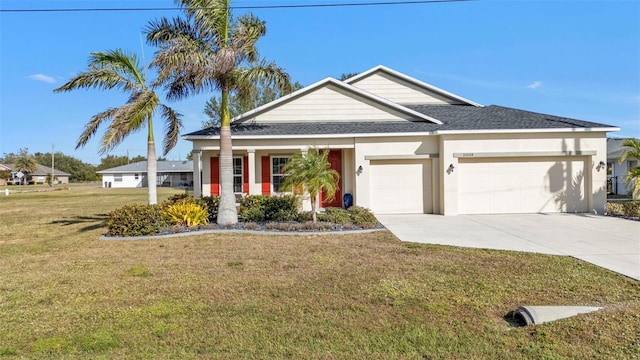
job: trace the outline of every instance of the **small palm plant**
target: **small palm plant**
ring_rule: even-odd
[[[30,174],[37,170],[37,164],[36,160],[32,157],[25,151],[21,151],[20,157],[17,157],[14,166],[15,169],[24,173],[26,175],[20,179],[22,184],[24,184],[24,180],[27,178],[26,174]]]
[[[329,201],[333,199],[338,188],[339,175],[337,171],[332,169],[328,157],[329,151],[322,152],[316,148],[311,148],[306,154],[302,153],[295,153],[285,165],[283,169],[286,176],[281,188],[285,191],[289,191],[300,188],[309,193],[311,202],[312,210],[313,222],[317,222],[317,218],[316,214],[317,210],[316,202],[319,193],[324,190],[326,196]]]
[[[627,186],[629,186],[634,199],[640,198],[640,166],[636,166],[636,167],[629,169],[624,178],[625,184]],[[624,140],[622,145],[628,148],[624,150],[619,161],[621,163],[629,159],[634,159],[640,161],[640,139],[630,138]]]

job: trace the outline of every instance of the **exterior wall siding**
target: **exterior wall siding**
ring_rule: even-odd
[[[399,104],[454,104],[457,103],[433,92],[428,91],[415,85],[388,75],[383,73],[375,73],[350,84],[361,89],[392,101]]]
[[[392,121],[402,121],[410,119],[408,115],[391,110],[386,106],[366,100],[353,94],[343,92],[331,86],[315,90],[303,97],[295,99],[272,109],[251,119],[259,123],[264,122],[337,121],[373,121],[377,120]]]

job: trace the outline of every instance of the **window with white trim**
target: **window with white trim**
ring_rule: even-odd
[[[287,157],[277,157],[275,156],[271,158],[271,178],[272,192],[276,193],[280,192],[280,188],[285,178],[284,169],[284,165],[288,162],[289,158]]]
[[[137,173],[134,174],[134,179],[137,180],[139,179],[139,174]]]
[[[114,174],[114,182],[122,182],[122,174]]]
[[[243,157],[233,157],[233,185],[234,193],[243,193]]]

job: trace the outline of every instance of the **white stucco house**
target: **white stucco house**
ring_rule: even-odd
[[[333,202],[321,201],[321,207],[341,206],[344,194],[352,194],[354,204],[368,208],[377,214],[406,213],[428,213],[448,215],[469,214],[562,212],[603,212],[606,200],[607,132],[620,130],[612,126],[492,105],[484,106],[386,67],[379,66],[343,81],[327,78],[237,117],[232,122],[235,192],[245,194],[277,194],[283,175],[279,170],[292,154],[315,146],[330,151],[330,162],[340,175],[340,192]],[[195,173],[202,171],[202,183],[195,177],[194,193],[205,195],[219,194],[219,127],[211,127],[183,135],[193,146]]]
[[[631,191],[629,187],[625,185],[624,178],[629,170],[639,166],[638,161],[633,159],[629,159],[623,162],[619,162],[625,149],[622,145],[625,139],[623,138],[607,138],[607,162],[608,184],[608,192],[615,195],[631,195]]]
[[[147,161],[142,161],[95,172],[102,176],[102,187],[125,188],[148,187],[147,168]],[[157,185],[169,187],[189,187],[193,186],[194,168],[192,161],[157,161]]]

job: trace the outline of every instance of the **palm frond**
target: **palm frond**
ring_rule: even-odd
[[[266,34],[266,22],[261,20],[252,14],[248,14],[240,17],[239,15],[237,25],[233,27],[230,34],[231,46],[235,49],[240,56],[238,60],[239,64],[244,61],[254,62],[258,61],[258,53],[256,47],[256,42]]]
[[[635,159],[640,160],[640,139],[628,138],[623,140],[622,146],[626,147],[623,152],[620,159],[620,163],[629,159]]]
[[[100,153],[107,153],[121,143],[127,136],[140,130],[146,124],[150,127],[152,127],[151,121],[153,114],[159,103],[159,99],[156,93],[152,91],[146,91],[135,94],[126,105],[118,109],[113,118],[101,141]],[[152,139],[152,133],[150,135]]]
[[[59,88],[54,89],[54,92],[61,92],[84,88],[93,88],[105,90],[116,88],[126,91],[134,91],[143,89],[146,85],[144,80],[144,72],[138,65],[136,56],[132,54],[128,54],[121,50],[118,49],[105,52],[95,52],[90,55],[88,70],[80,73]]]
[[[169,151],[174,148],[177,143],[180,131],[182,127],[182,123],[181,119],[182,115],[166,105],[160,104],[161,112],[162,116],[165,121],[165,135],[163,143],[163,156],[168,154]]]
[[[193,17],[195,22],[208,29],[215,34],[215,43],[219,49],[225,47],[229,37],[229,29],[234,25],[231,9],[231,0],[179,0],[183,8],[188,15]]]
[[[119,110],[121,112],[120,108],[111,108],[104,111],[93,116],[90,120],[86,125],[83,132],[80,136],[78,140],[75,148],[78,149],[86,144],[97,131],[102,122],[109,120],[115,117]]]
[[[263,60],[247,68],[239,68],[236,77],[236,88],[240,89],[248,84],[263,83],[261,84],[268,85],[273,84],[279,88],[283,95],[287,94],[293,91],[293,87],[291,83],[289,74],[273,62],[267,62]]]

